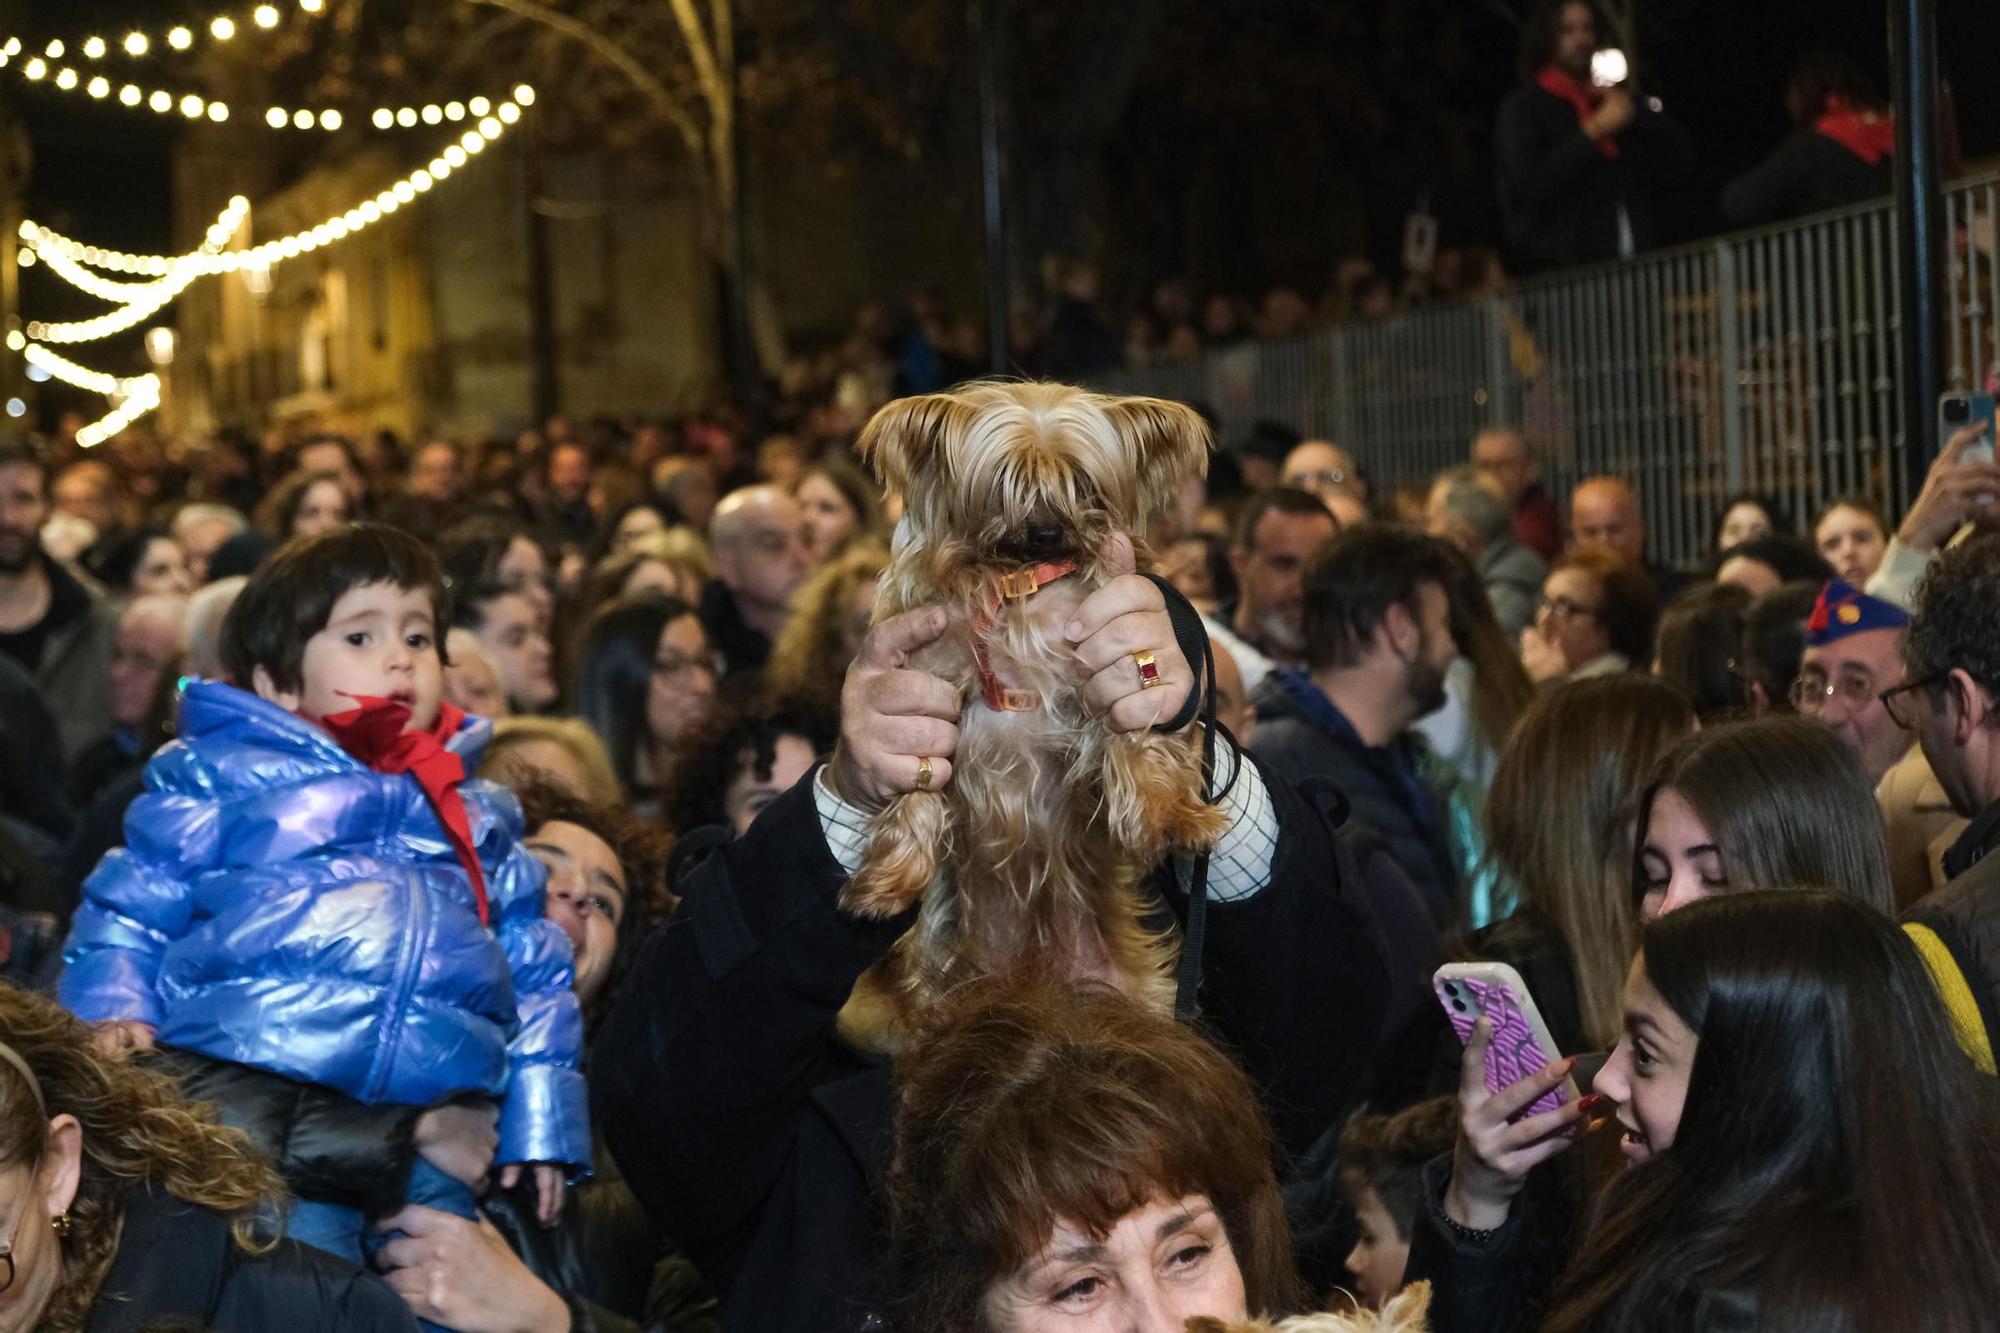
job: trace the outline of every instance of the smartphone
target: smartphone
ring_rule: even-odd
[[[1974,423],[1984,423],[1984,433],[1960,455],[1960,462],[1993,462],[1995,457],[1995,398],[1993,394],[1951,391],[1941,395],[1939,402],[1940,448],[1959,432]]]
[[[1494,1033],[1485,1061],[1485,1087],[1494,1093],[1545,1067],[1561,1056],[1518,971],[1503,963],[1451,963],[1438,968],[1433,977],[1434,990],[1462,1044],[1469,1044],[1476,1020],[1487,1017]],[[1579,1096],[1572,1076],[1515,1116],[1514,1121],[1557,1109]]]

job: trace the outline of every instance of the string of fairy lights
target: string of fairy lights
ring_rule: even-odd
[[[6,345],[51,379],[109,398],[110,411],[78,432],[77,442],[87,448],[111,438],[160,406],[163,387],[158,373],[122,377],[72,361],[53,347],[93,342],[140,326],[202,278],[238,273],[256,274],[349,238],[398,212],[462,169],[504,136],[536,101],[535,89],[520,83],[505,97],[482,96],[420,105],[376,107],[351,119],[385,130],[465,125],[428,162],[373,195],[298,231],[253,245],[243,244],[252,206],[244,196],[233,197],[208,228],[200,247],[181,255],[136,254],[85,243],[30,220],[21,222],[17,261],[22,270],[39,266],[68,285],[115,307],[88,319],[31,322],[6,334]],[[246,11],[217,13],[205,25],[177,25],[158,35],[136,30],[117,38],[94,33],[74,42],[49,41],[33,52],[18,35],[0,40],[0,70],[12,70],[30,84],[193,121],[226,122],[233,116],[229,103],[190,92],[175,92],[95,72],[97,62],[144,58],[161,51],[190,52],[200,43],[227,44],[244,32],[276,30],[285,16],[275,3],[261,3]],[[261,119],[271,129],[338,131],[351,122],[340,109],[271,106]],[[327,0],[295,0],[296,8],[308,17],[323,14]]]

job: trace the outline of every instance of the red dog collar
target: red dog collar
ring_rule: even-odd
[[[973,647],[983,703],[996,711],[1029,711],[1039,706],[1040,698],[1036,692],[1005,687],[991,669],[987,638],[993,626],[993,616],[1007,600],[1021,600],[1032,596],[1044,586],[1077,571],[1078,563],[1073,559],[1046,562],[1001,576],[974,624]]]

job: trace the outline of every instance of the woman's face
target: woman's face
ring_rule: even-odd
[[[50,1139],[38,1163],[19,1162],[0,1172],[0,1241],[10,1246],[14,1279],[0,1295],[0,1329],[10,1333],[36,1328],[60,1285],[62,1269],[61,1244],[53,1229],[53,1219],[72,1207],[80,1178],[81,1128],[73,1116],[59,1115],[50,1121]]]
[[[131,577],[131,591],[135,597],[157,594],[186,596],[194,591],[194,581],[182,548],[173,538],[164,536],[155,538],[149,542]]]
[[[1603,614],[1603,589],[1594,576],[1579,568],[1562,568],[1549,575],[1544,585],[1542,606],[1538,610],[1536,624],[1543,634],[1561,650],[1567,669],[1572,672],[1611,651]]]
[[[1717,547],[1718,551],[1727,550],[1743,542],[1772,531],[1772,522],[1760,504],[1746,501],[1737,503],[1725,514],[1719,533]]]
[[[1666,786],[1655,795],[1646,824],[1642,853],[1642,915],[1649,920],[1730,887],[1722,854],[1697,813],[1676,789]]]
[[[1619,1149],[1631,1163],[1648,1160],[1673,1145],[1685,1104],[1698,1038],[1651,984],[1642,955],[1633,964],[1624,990],[1624,1035],[1593,1082],[1594,1090],[1618,1103],[1616,1115],[1625,1130]]]
[[[823,475],[815,473],[801,483],[796,493],[796,499],[804,515],[806,544],[814,564],[822,563],[836,555],[860,526],[860,516],[837,487]]]
[[[613,534],[611,548],[612,553],[623,551],[643,537],[661,533],[666,530],[666,524],[658,512],[649,506],[641,504],[631,509],[621,518]]]
[[[705,719],[714,695],[717,664],[700,621],[691,614],[669,621],[662,632],[655,651],[647,708],[647,724],[655,747],[671,746]]]
[[[510,590],[523,596],[535,610],[542,628],[546,630],[551,622],[553,607],[553,595],[547,561],[540,547],[527,537],[517,536],[511,542],[505,554],[495,568],[500,582]]]
[[[1191,1318],[1205,1315],[1236,1323],[1247,1317],[1244,1281],[1222,1223],[1206,1196],[1195,1195],[1176,1200],[1157,1198],[1123,1217],[1101,1242],[1060,1220],[1040,1254],[990,1285],[982,1300],[983,1326],[995,1333],[1127,1333],[1131,1330],[1178,1331]]]
[[[1822,556],[1833,566],[1838,577],[1856,587],[1861,587],[1880,565],[1886,552],[1886,537],[1872,516],[1861,510],[1843,505],[1834,508],[1821,519],[1814,532],[1814,540]]]
[[[729,822],[737,836],[742,836],[765,806],[796,784],[812,766],[815,756],[811,743],[800,736],[786,734],[778,737],[774,747],[772,764],[768,777],[760,777],[753,764],[745,763],[738,768],[725,793],[723,805]]]
[[[595,998],[607,978],[616,949],[619,925],[627,909],[627,885],[624,870],[612,848],[597,834],[577,824],[553,819],[534,832],[525,844],[548,871],[545,915],[568,935],[575,953],[574,988],[580,1002],[587,1005]]]
[[[558,691],[551,670],[551,648],[543,619],[529,598],[518,593],[508,591],[486,603],[482,622],[475,635],[498,670],[511,706],[518,712],[536,712],[555,701]]]
[[[1738,555],[1724,562],[1718,569],[1715,581],[1719,584],[1740,586],[1754,598],[1763,596],[1782,587],[1782,579],[1773,567],[1748,555]]]
[[[631,570],[620,590],[622,597],[650,593],[659,593],[693,604],[698,598],[699,588],[691,586],[693,581],[674,566],[658,559],[644,559]]]
[[[313,483],[304,492],[292,519],[290,537],[315,536],[343,525],[348,521],[349,511],[346,493],[338,482],[326,480]]]

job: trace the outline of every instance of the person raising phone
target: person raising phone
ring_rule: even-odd
[[[1482,1023],[1465,1050],[1458,1146],[1429,1167],[1405,1282],[1432,1281],[1434,1333],[1654,1329],[1984,1329],[2000,1297],[2000,1088],[1960,1055],[1923,961],[1887,917],[1849,896],[1816,890],[1758,891],[1714,897],[1649,922],[1624,988],[1624,1034],[1590,1096],[1543,1114],[1513,1119],[1569,1076],[1566,1059],[1491,1094],[1482,1077],[1490,1034]],[[1608,1109],[1627,1165],[1604,1195],[1580,1251],[1558,1278],[1520,1195],[1533,1167],[1570,1147],[1579,1124]]]

